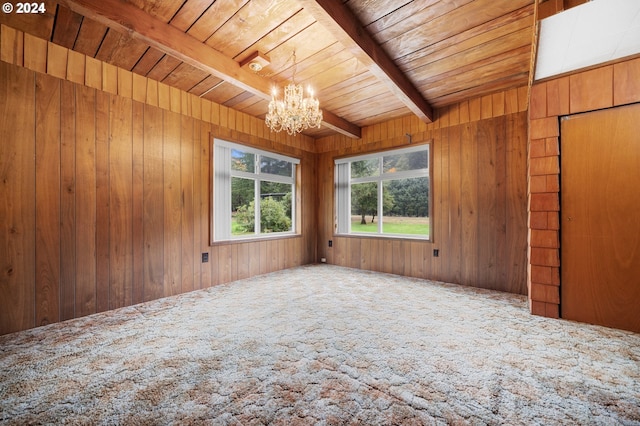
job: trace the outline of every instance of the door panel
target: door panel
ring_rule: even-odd
[[[626,106],[563,118],[561,128],[561,314],[563,318],[640,332],[640,130],[640,104]]]

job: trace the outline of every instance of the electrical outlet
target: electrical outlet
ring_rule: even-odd
[[[209,260],[209,253],[205,252],[206,253],[202,253],[202,263],[207,263]]]
[[[329,240],[328,242],[328,246],[331,247],[333,246],[333,244],[332,240]]]
[[[434,249],[433,252],[433,256],[435,257],[439,257],[439,249]]]

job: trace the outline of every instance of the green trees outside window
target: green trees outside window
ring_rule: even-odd
[[[295,232],[295,186],[296,166],[300,160],[225,141],[214,140],[214,202],[213,217],[214,241],[222,241],[238,238],[248,238]]]
[[[350,159],[336,160],[337,174],[337,183],[338,227],[339,233],[358,233],[399,236],[405,235],[422,238],[429,238],[429,207],[430,191],[429,168],[429,145],[419,146],[376,154],[370,154]],[[345,211],[345,206],[349,206],[350,211]]]

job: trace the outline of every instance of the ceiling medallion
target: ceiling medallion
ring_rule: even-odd
[[[310,87],[307,90],[308,97],[304,97],[304,90],[301,84],[295,84],[295,78],[296,64],[294,51],[293,56],[294,65],[292,78],[292,82],[284,88],[284,99],[280,100],[276,98],[276,88],[272,92],[272,97],[268,107],[268,112],[265,118],[265,123],[272,131],[279,132],[285,129],[289,135],[294,135],[301,132],[306,129],[315,127],[319,128],[323,118],[322,112],[319,108],[319,100],[313,96],[313,92]]]

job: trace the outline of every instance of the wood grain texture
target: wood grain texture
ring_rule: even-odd
[[[72,49],[76,41],[83,19],[81,15],[73,12],[68,8],[59,4],[56,15],[56,25],[54,26],[52,40],[56,44],[67,48]]]
[[[164,110],[163,115],[164,128],[163,133],[163,153],[164,227],[164,273],[165,295],[173,295],[181,293],[181,269],[182,263],[181,228],[180,224],[182,211],[181,207],[180,192],[181,188],[180,163],[181,154],[180,147],[180,116]]]
[[[21,66],[23,65],[24,57],[24,33],[13,28],[2,24],[0,27],[0,60],[4,62]]]
[[[506,241],[505,263],[506,271],[506,282],[509,287],[509,291],[522,293],[526,290],[521,284],[526,281],[526,268],[527,236],[522,230],[527,228],[527,212],[521,208],[527,203],[527,182],[520,177],[526,174],[526,161],[522,161],[528,156],[525,142],[527,130],[527,120],[523,114],[507,116],[506,129]]]
[[[192,291],[194,288],[194,260],[197,252],[194,252],[194,231],[195,227],[194,208],[194,154],[193,150],[194,142],[194,120],[188,117],[181,116],[181,144],[180,163],[181,183],[180,187],[181,215],[181,233],[182,255],[181,277],[182,281],[181,286],[182,292]]]
[[[201,288],[207,288],[217,283],[217,274],[213,275],[213,271],[217,271],[217,251],[215,254],[210,246],[211,239],[212,219],[211,211],[213,207],[210,194],[212,194],[212,182],[210,162],[212,160],[210,148],[212,143],[211,127],[209,123],[203,122],[199,122],[200,127],[199,150],[199,168],[195,171],[200,174],[199,209],[200,237],[200,242],[199,251],[202,253],[209,253],[209,263],[202,264],[202,269]],[[206,115],[206,111],[203,107],[203,115]]]
[[[110,291],[109,300],[109,309],[132,305],[133,298],[133,229],[132,156],[132,100],[116,96],[111,96],[110,116],[109,171],[109,218],[109,263],[110,267],[109,286]]]
[[[110,97],[107,93],[97,90],[96,95],[96,118],[95,122],[96,134],[96,249],[96,309],[98,313],[109,309],[110,295],[110,200],[109,153],[110,111]]]
[[[133,304],[144,302],[144,104],[134,100],[132,104],[132,122],[133,126],[132,131],[132,167],[132,231],[133,245],[132,249],[133,277]]]
[[[81,86],[77,86],[76,94],[76,172],[76,195],[77,229],[75,242],[77,259],[76,270],[76,292],[75,299],[77,316],[89,315],[96,312],[96,275],[97,271],[96,258],[97,251],[96,242],[96,219],[97,215],[96,194],[96,130],[95,126],[96,114],[96,90]]]
[[[47,65],[47,41],[27,33],[24,34],[24,67],[40,73],[46,73]]]
[[[75,174],[76,168],[76,140],[75,117],[76,113],[75,94],[75,85],[71,83],[62,81],[61,86],[61,115],[60,182],[60,249],[63,254],[61,258],[61,265],[60,320],[67,320],[75,317],[76,255],[76,178]]]
[[[206,121],[143,104],[126,96],[117,95],[67,81],[2,62],[0,68],[3,143],[0,147],[0,186],[3,196],[0,211],[4,220],[0,241],[2,259],[2,281],[0,287],[0,331],[4,333],[123,306],[314,261],[316,247],[315,226],[315,155],[288,138],[265,139],[242,132],[254,129],[244,113],[233,115],[234,126],[243,130],[212,129],[213,111],[210,103],[196,102],[196,108]],[[221,134],[242,142],[291,155],[301,159],[298,181],[302,237],[210,246],[211,195],[210,154],[213,134]],[[194,103],[181,94],[179,105],[180,113],[193,114]],[[209,262],[201,264],[200,257],[203,252],[211,254]]]
[[[477,280],[478,272],[478,186],[477,173],[479,160],[477,142],[475,135],[478,123],[472,122],[462,126],[461,135],[462,153],[460,166],[461,174],[461,193],[462,221],[461,225],[462,231],[462,258],[466,260],[461,264],[461,284],[470,285]]]
[[[60,234],[60,161],[51,161],[52,158],[60,158],[61,149],[60,142],[60,107],[61,97],[60,80],[36,73],[36,96],[39,100],[36,106],[35,124],[36,150],[35,202],[38,207],[35,212],[36,228],[36,289],[36,325],[43,325],[58,322],[60,317],[59,300],[57,296],[60,291],[60,263],[61,257]]]
[[[34,195],[36,179],[35,170],[35,94],[34,73],[0,61],[0,137],[3,142],[0,145],[0,215],[3,219],[0,224],[0,298],[2,305],[0,312],[0,333],[8,333],[35,326],[35,277],[36,266],[34,253],[35,241],[35,215],[36,201]]]
[[[472,286],[526,294],[526,213],[527,209],[526,184],[526,152],[527,124],[526,111],[493,117],[493,103],[506,104],[507,96],[489,96],[485,102],[491,103],[489,118],[481,120],[482,101],[471,102],[475,120],[459,124],[461,114],[454,115],[450,108],[445,111],[436,110],[437,121],[427,127],[436,128],[418,135],[423,140],[431,141],[432,165],[432,207],[431,218],[432,242],[377,238],[342,237],[334,234],[333,165],[334,158],[402,146],[406,139],[399,136],[411,128],[411,120],[385,122],[372,132],[371,142],[349,147],[346,146],[318,154],[318,196],[321,200],[318,205],[318,257],[325,257],[329,263],[459,283]],[[376,143],[379,134],[387,134],[387,139]],[[333,248],[327,248],[327,240],[333,240]],[[439,249],[439,257],[432,256],[435,248]]]
[[[262,0],[226,2],[200,1],[182,1],[175,4],[165,1],[137,2],[74,0],[46,0],[47,12],[36,16],[1,14],[0,24],[12,26],[23,38],[7,39],[7,45],[24,42],[25,33],[33,40],[27,40],[27,52],[5,52],[10,62],[23,64],[25,58],[30,68],[40,70],[40,52],[33,39],[50,42],[58,48],[48,54],[53,59],[47,72],[57,75],[63,71],[63,56],[75,53],[104,63],[104,89],[114,94],[108,66],[152,78],[177,90],[183,90],[258,118],[265,114],[272,84],[283,85],[296,73],[297,81],[316,87],[323,105],[325,122],[322,128],[306,131],[310,137],[323,137],[337,132],[359,138],[362,127],[402,117],[413,110],[420,117],[430,116],[433,107],[444,107],[471,97],[492,95],[496,92],[528,84],[536,6],[534,0],[503,0],[488,2],[466,0],[392,3],[351,0],[346,4],[328,1]],[[271,62],[265,74],[255,74],[240,64],[256,51],[267,53]],[[242,120],[226,124],[230,128],[247,132],[243,115]],[[296,66],[292,67],[291,54],[296,51]],[[175,112],[175,103],[168,106]]]
[[[447,238],[449,249],[447,255],[448,264],[447,269],[451,271],[450,280],[454,282],[461,282],[461,269],[457,266],[463,263],[462,250],[462,214],[461,191],[461,173],[454,172],[449,174],[449,207],[447,213],[449,217],[449,226],[446,238]],[[462,146],[462,126],[453,125],[449,130],[449,170],[461,170]]]
[[[143,231],[144,249],[144,287],[143,292],[145,300],[153,300],[164,296],[164,203],[163,150],[163,126],[162,111],[156,107],[146,105],[144,109],[145,118],[144,123],[144,132],[143,149],[144,153],[143,168],[143,214],[145,227]]]
[[[50,42],[47,45],[47,57],[46,66],[47,74],[58,78],[65,79],[67,74],[68,54],[68,49],[67,49]]]
[[[636,213],[640,206],[637,186],[628,184],[640,180],[640,139],[634,127],[640,117],[640,103],[628,106],[583,114],[563,120],[562,125],[561,254],[561,313],[563,318],[640,332],[640,287],[637,282],[640,275],[640,225]],[[608,149],[603,149],[602,140],[607,140]]]
[[[325,0],[306,3],[305,9],[326,28],[330,30],[342,45],[346,46],[357,59],[368,67],[369,71],[385,84],[388,89],[406,105],[410,110],[424,121],[429,122],[433,121],[433,113],[432,108],[419,91],[415,89],[414,85],[393,61],[388,54],[389,50],[383,49],[361,25],[358,18],[346,5]]]

